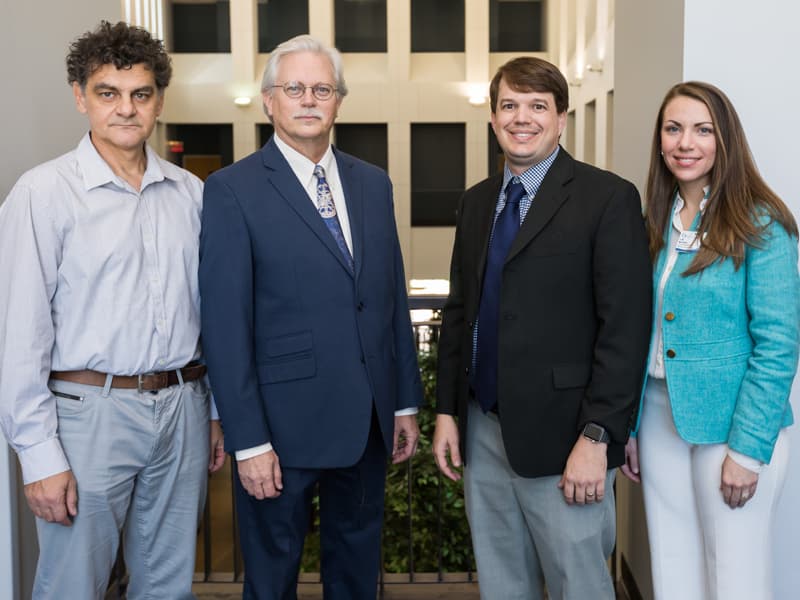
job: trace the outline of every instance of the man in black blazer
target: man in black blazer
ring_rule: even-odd
[[[491,83],[492,125],[506,160],[504,171],[467,190],[461,199],[451,266],[450,294],[444,310],[439,350],[437,421],[433,449],[440,470],[455,481],[464,456],[465,494],[483,599],[541,598],[545,584],[552,598],[615,598],[606,563],[615,541],[614,468],[622,464],[631,418],[638,401],[649,336],[651,313],[651,270],[639,196],[631,182],[573,159],[558,143],[567,119],[568,83],[554,65],[537,58],[517,58],[501,67]]]

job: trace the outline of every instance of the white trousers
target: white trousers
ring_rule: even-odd
[[[769,600],[773,598],[772,587],[771,556],[773,515],[786,475],[789,451],[786,432],[780,432],[771,463],[762,469],[755,494],[742,508],[732,509],[725,504],[720,490],[722,465],[727,453],[727,444],[694,445],[686,442],[678,435],[672,417],[665,380],[651,378],[647,385],[638,443],[650,548],[654,592],[656,600]]]

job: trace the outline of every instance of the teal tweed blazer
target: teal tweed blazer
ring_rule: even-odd
[[[680,436],[691,444],[727,443],[731,449],[769,464],[779,431],[794,422],[789,399],[792,382],[797,369],[800,338],[800,285],[797,238],[788,234],[780,224],[767,222],[762,243],[747,247],[745,260],[738,270],[730,258],[713,264],[700,273],[686,277],[682,275],[694,258],[694,253],[680,254],[665,286],[661,314],[654,314],[654,319],[661,319],[666,379],[675,426]],[[654,272],[654,299],[665,267],[668,252],[666,247],[658,257]]]

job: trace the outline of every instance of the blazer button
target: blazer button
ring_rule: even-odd
[[[668,349],[666,352],[666,354],[668,358],[675,358],[676,354],[676,352],[672,349]]]
[[[673,312],[667,312],[665,315],[665,319],[668,321],[673,321],[675,318],[675,316]]]
[[[363,302],[359,302],[359,303],[357,306],[357,311],[362,312],[364,308],[364,306]]]
[[[469,375],[470,370],[469,367],[466,367],[464,370],[466,375]]]

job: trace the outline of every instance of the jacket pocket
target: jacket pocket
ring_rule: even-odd
[[[591,365],[584,363],[579,363],[575,364],[571,364],[555,365],[552,370],[553,374],[553,385],[555,389],[585,388],[588,384],[591,376]]]
[[[316,362],[313,352],[313,339],[311,331],[306,331],[267,339],[264,344],[266,358],[258,361],[257,368],[258,380],[260,384],[266,384],[311,377],[316,374]]]

